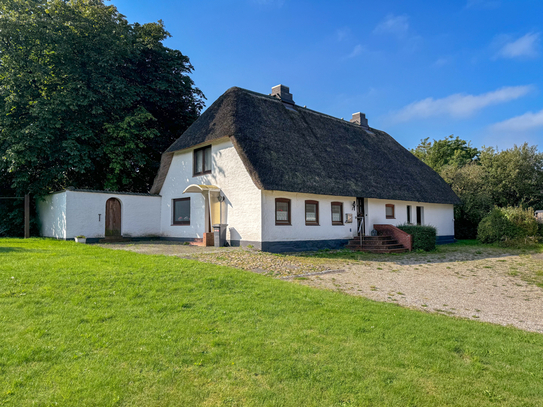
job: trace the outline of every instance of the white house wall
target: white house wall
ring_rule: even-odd
[[[323,195],[306,194],[275,191],[263,191],[262,197],[263,239],[264,242],[295,241],[301,240],[306,241],[350,239],[356,235],[356,211],[352,209],[352,203],[356,199],[351,197],[338,197]],[[275,225],[275,198],[285,198],[291,200],[291,225]],[[319,202],[319,225],[312,225],[310,226],[305,224],[305,200],[314,200]],[[331,202],[343,202],[343,225],[332,225],[331,214]],[[345,223],[345,214],[352,214],[353,223]]]
[[[66,239],[66,192],[59,192],[61,193],[49,194],[42,199],[38,199],[37,204],[37,209],[40,225],[40,236],[51,237],[59,239]]]
[[[452,204],[439,204],[403,201],[376,199],[368,199],[367,202],[366,218],[367,226],[366,232],[369,233],[375,224],[391,224],[396,226],[407,223],[407,206],[410,205],[412,209],[411,223],[416,223],[416,207],[421,206],[424,208],[423,213],[423,224],[436,227],[437,231],[437,236],[454,236],[454,212]],[[395,219],[387,219],[385,205],[388,204],[394,204]]]
[[[205,210],[204,199],[201,193],[191,193],[183,194],[184,189],[192,184],[215,185],[219,187],[225,200],[222,204],[222,223],[228,224],[227,231],[227,240],[234,244],[248,244],[261,241],[261,192],[255,185],[241,160],[232,143],[229,139],[223,139],[212,144],[212,173],[197,176],[193,176],[193,148],[176,152],[173,158],[161,191],[162,200],[161,231],[162,236],[172,238],[202,238],[205,231]],[[191,197],[191,225],[173,225],[172,205],[173,199]]]
[[[82,234],[88,238],[105,238],[106,201],[111,198],[117,198],[121,204],[121,236],[126,237],[147,237],[159,235],[160,215],[160,196],[134,195],[96,192],[66,191],[67,215],[67,231],[66,238],[70,239]]]

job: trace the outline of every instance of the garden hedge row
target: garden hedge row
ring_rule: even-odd
[[[501,242],[510,240],[521,239],[534,236],[538,234],[538,224],[535,218],[533,209],[529,208],[525,209],[521,207],[507,207],[501,208],[495,207],[490,213],[483,218],[479,224],[477,238],[481,243],[488,243]]]
[[[412,225],[405,224],[397,226],[400,229],[412,235],[413,239],[413,250],[421,250],[428,251],[435,250],[436,246],[436,228],[432,226]]]

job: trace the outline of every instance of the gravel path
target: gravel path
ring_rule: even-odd
[[[346,272],[339,274],[326,274],[309,278],[299,282],[316,287],[338,290],[349,294],[363,296],[377,301],[390,302],[420,310],[462,317],[504,325],[511,325],[525,330],[543,333],[543,289],[533,284],[529,284],[520,277],[523,272],[532,267],[543,269],[543,259],[528,255],[521,255],[475,260],[432,263],[415,262],[411,264],[366,262],[362,264],[353,264],[346,267]]]

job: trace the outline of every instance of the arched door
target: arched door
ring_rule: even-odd
[[[106,205],[105,233],[105,237],[112,236],[121,236],[121,204],[119,200],[115,198],[111,198],[107,200]]]

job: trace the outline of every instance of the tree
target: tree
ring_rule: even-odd
[[[491,192],[488,184],[487,175],[484,168],[475,162],[469,164],[461,167],[448,166],[443,169],[440,174],[461,200],[463,204],[454,206],[455,230],[455,236],[460,239],[472,239],[476,237],[477,233],[477,229],[480,222],[494,206]]]
[[[476,148],[471,147],[470,143],[457,137],[451,135],[441,140],[436,140],[429,142],[429,138],[423,139],[419,145],[415,149],[411,151],[415,156],[439,173],[445,166],[462,167],[477,159],[480,152]]]
[[[479,161],[487,175],[488,187],[495,205],[501,207],[522,205],[528,207],[543,208],[543,153],[539,153],[536,146],[530,146],[526,142],[522,145],[501,151],[490,148],[483,149]]]
[[[16,194],[30,193],[39,195],[69,186],[142,192],[147,192],[159,166],[160,155],[198,116],[203,106],[203,95],[189,76],[193,68],[188,58],[179,51],[164,47],[163,42],[169,35],[161,22],[146,24],[129,24],[114,6],[104,4],[102,0],[4,0],[0,5],[0,95],[3,103],[0,107],[0,174],[9,178],[9,184]]]
[[[494,207],[521,206],[543,209],[543,153],[539,153],[536,146],[530,146],[526,143],[503,151],[483,147],[481,150],[471,147],[469,142],[451,136],[430,143],[426,137],[412,153],[439,173],[462,201],[462,205],[455,205],[455,232],[457,238],[476,238],[479,223]]]

